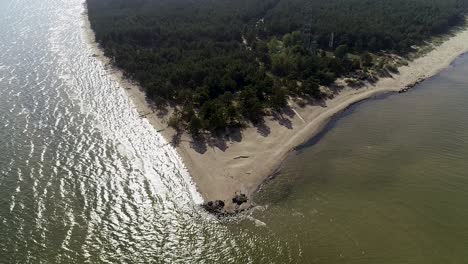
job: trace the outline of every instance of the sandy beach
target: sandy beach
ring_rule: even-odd
[[[459,31],[424,56],[418,58],[399,68],[399,74],[395,75],[390,78],[383,78],[373,84],[369,84],[357,89],[349,87],[345,87],[332,98],[315,105],[308,105],[301,107],[291,101],[290,108],[281,116],[267,116],[263,124],[256,126],[251,126],[242,131],[232,134],[227,140],[215,140],[202,144],[193,142],[189,136],[183,135],[177,149],[205,201],[222,200],[226,202],[226,211],[235,208],[232,200],[236,192],[241,192],[249,197],[259,188],[264,181],[278,169],[282,162],[295,147],[302,144],[320,132],[331,118],[353,104],[372,97],[382,93],[397,92],[418,81],[435,75],[450,65],[452,61],[462,54],[468,52],[468,28]],[[128,94],[142,118],[146,118],[170,142],[174,134],[173,130],[167,127],[167,121],[169,115],[162,116],[157,114],[147,101],[144,93],[139,86],[124,79],[121,71],[110,66],[109,71],[121,84]],[[97,45],[86,13],[82,16],[85,22],[84,30],[95,56],[108,66],[109,62]],[[249,206],[250,202],[242,206]]]

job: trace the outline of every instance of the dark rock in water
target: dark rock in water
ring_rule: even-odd
[[[209,212],[214,214],[219,215],[224,214],[224,208],[225,204],[224,201],[218,200],[214,201],[210,201],[202,205],[203,208]]]
[[[209,213],[214,215],[219,218],[223,218],[234,217],[239,214],[252,208],[253,208],[253,205],[246,204],[248,200],[247,195],[239,193],[238,195],[236,192],[236,196],[232,199],[233,203],[238,206],[235,208],[230,208],[230,206],[225,207],[225,202],[221,200],[211,201],[205,203],[200,206]],[[248,205],[243,207],[242,208],[241,204]]]
[[[232,202],[240,206],[241,205],[244,203],[246,203],[248,200],[247,196],[245,194],[239,193],[240,194],[236,194],[236,195],[232,200]]]

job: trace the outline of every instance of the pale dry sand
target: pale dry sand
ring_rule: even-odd
[[[347,87],[342,90],[331,99],[325,101],[320,105],[308,105],[302,108],[291,102],[291,112],[283,115],[284,119],[280,122],[275,117],[266,117],[264,125],[257,127],[250,127],[232,136],[230,140],[223,142],[212,142],[204,147],[196,146],[188,135],[183,135],[177,149],[205,201],[224,200],[227,204],[227,210],[232,210],[234,206],[231,201],[236,192],[241,192],[250,197],[268,177],[274,173],[288,154],[296,147],[319,133],[333,116],[355,103],[382,93],[397,92],[421,79],[430,77],[449,67],[452,61],[462,54],[468,52],[468,28],[458,32],[424,56],[411,61],[408,65],[399,68],[400,73],[390,78],[380,79],[377,83],[357,89]],[[160,117],[155,114],[146,100],[144,92],[136,85],[122,78],[122,73],[116,69],[112,69],[113,76],[119,81],[132,99],[138,111],[159,131],[170,141],[175,132],[166,126],[168,116]],[[108,64],[109,60],[105,57],[94,41],[94,34],[90,28],[88,19],[85,14],[85,30],[96,55],[103,63]]]

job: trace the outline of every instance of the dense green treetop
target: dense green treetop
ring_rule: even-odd
[[[151,100],[162,106],[168,103],[176,103],[178,110],[170,120],[170,124],[197,135],[202,131],[219,131],[231,126],[241,126],[247,122],[259,122],[266,112],[274,111],[279,112],[286,105],[288,96],[315,99],[322,97],[319,86],[331,84],[337,77],[356,72],[364,72],[375,63],[372,54],[385,50],[396,53],[405,54],[411,50],[411,46],[420,44],[431,36],[445,32],[454,26],[462,23],[468,0],[226,0],[87,0],[89,18],[98,42],[116,66],[124,70],[126,76],[139,82]]]

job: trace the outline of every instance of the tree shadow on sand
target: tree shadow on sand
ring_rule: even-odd
[[[273,116],[273,120],[277,121],[279,125],[283,126],[289,129],[293,129],[292,123],[290,119],[287,117],[286,117],[281,113],[274,113]]]
[[[194,137],[190,142],[190,147],[198,153],[203,154],[207,151],[207,144],[204,136],[200,136],[198,137]]]
[[[257,134],[258,132],[261,136],[266,137],[271,133],[271,129],[265,123],[264,119],[262,119],[262,120],[255,124],[254,125],[254,126],[257,130]]]
[[[216,148],[224,152],[228,149],[228,142],[242,142],[242,133],[241,128],[228,128],[223,133],[219,132],[215,134],[207,133],[194,137],[192,137],[190,143],[190,147],[198,153],[203,154],[210,148]]]
[[[244,127],[230,127],[223,131],[219,131],[215,133],[206,132],[194,137],[188,137],[191,139],[188,139],[190,148],[198,153],[203,154],[207,152],[209,148],[221,150],[223,153],[228,149],[230,144],[236,142],[241,142],[243,139],[243,131]],[[297,114],[292,107],[288,105],[279,111],[271,113],[269,116],[264,117],[258,122],[250,125],[255,128],[257,133],[263,137],[268,137],[271,133],[271,127],[267,125],[265,118],[270,118],[270,120],[278,122],[278,124],[289,129],[294,129],[293,123],[292,121]],[[310,97],[311,98],[302,98],[306,105],[314,105],[323,107],[327,107],[326,100],[331,97],[318,99]],[[180,131],[174,135],[171,142],[174,147],[178,147],[182,140],[182,135],[187,132]],[[343,88],[339,86],[335,86],[332,93],[336,94]]]
[[[179,130],[177,130],[175,134],[172,137],[170,144],[174,147],[175,147],[179,146],[181,142],[181,138],[183,134],[183,131]]]

